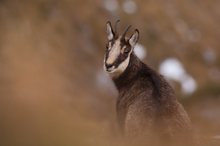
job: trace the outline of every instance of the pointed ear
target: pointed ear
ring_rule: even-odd
[[[111,23],[109,20],[106,24],[106,27],[107,37],[109,41],[113,39],[115,34],[114,34]]]
[[[138,41],[139,37],[139,33],[138,29],[135,29],[135,31],[132,35],[129,40],[129,44],[133,47],[135,46]]]

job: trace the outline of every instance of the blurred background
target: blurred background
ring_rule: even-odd
[[[220,135],[220,129],[220,17],[219,0],[133,0],[29,0],[0,0],[0,110],[0,146],[71,146],[101,146],[114,144],[118,133],[115,118],[115,103],[117,96],[117,92],[109,77],[103,70],[103,59],[106,41],[105,24],[108,19],[114,24],[117,19],[121,20],[118,30],[122,31],[130,24],[139,29],[141,37],[135,51],[140,59],[165,76],[175,89],[178,98],[185,107],[191,118],[196,132],[202,135]]]

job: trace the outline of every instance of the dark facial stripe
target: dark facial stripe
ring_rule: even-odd
[[[131,47],[129,43],[124,39],[126,38],[120,38],[120,53],[115,60],[112,65],[115,66],[116,69],[123,61],[125,61],[128,56],[130,51],[131,51]],[[113,47],[117,40],[113,39],[114,40],[109,41],[107,45],[105,56],[105,64],[106,62],[109,57],[109,56],[111,49],[109,49],[109,47]],[[122,49],[122,48],[126,48],[124,49],[123,50],[124,50],[122,53]]]

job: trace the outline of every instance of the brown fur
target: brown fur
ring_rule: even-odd
[[[181,104],[177,100],[171,87],[162,76],[143,63],[132,53],[129,64],[125,71],[118,77],[113,79],[114,82],[119,92],[119,96],[117,100],[117,116],[120,127],[125,136],[129,139],[129,143],[137,144],[151,144],[148,146],[161,145],[159,144],[176,145],[174,146],[183,145],[187,146],[192,144],[192,131],[190,119]]]

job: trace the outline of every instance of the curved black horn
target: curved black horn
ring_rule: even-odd
[[[126,29],[122,36],[122,38],[125,38],[126,34],[131,27],[131,25],[129,25]]]
[[[119,22],[120,22],[119,18],[115,23],[115,34],[117,34],[117,27]]]

